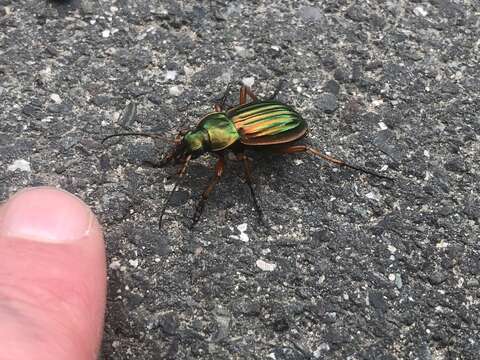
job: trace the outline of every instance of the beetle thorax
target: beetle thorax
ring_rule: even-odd
[[[191,154],[196,157],[202,154],[207,151],[209,142],[208,135],[205,130],[201,129],[200,130],[196,130],[188,132],[184,137],[183,141],[185,142],[186,150],[186,154]]]

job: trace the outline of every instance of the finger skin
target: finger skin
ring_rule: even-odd
[[[49,188],[37,188],[18,194],[0,208],[0,339],[1,359],[97,359],[103,328],[106,292],[106,277],[105,254],[102,231],[95,217],[80,200],[65,192]],[[69,224],[57,232],[66,236],[57,236],[54,241],[41,231],[43,216],[48,227],[54,224]],[[26,213],[34,229],[22,230],[21,222],[17,222],[11,231],[4,231],[19,213]],[[89,224],[83,233],[75,229],[77,219],[80,227]],[[83,221],[81,211],[86,211],[88,221]],[[69,237],[68,233],[70,228],[76,236]],[[21,209],[11,216],[12,209]],[[41,233],[40,237],[35,236],[35,230]]]

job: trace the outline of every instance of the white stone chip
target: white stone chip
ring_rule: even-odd
[[[415,15],[424,17],[428,15],[427,9],[426,11],[425,8],[421,6],[416,6],[413,11]]]
[[[381,200],[380,195],[374,192],[370,192],[365,195],[368,199],[376,200],[374,201],[379,201]]]
[[[247,77],[242,79],[242,84],[249,87],[252,87],[255,81],[255,78],[253,77]]]
[[[129,260],[129,263],[132,267],[137,268],[139,264],[139,260],[137,259],[133,260]]]
[[[26,161],[28,160],[21,159],[17,159],[19,160],[15,160],[12,164],[7,167],[8,171],[12,171],[19,170],[29,172],[31,171],[30,162]]]
[[[237,229],[241,232],[245,232],[247,229],[247,225],[248,227],[247,223],[244,223],[239,225],[238,224]]]
[[[55,103],[60,104],[62,101],[61,97],[58,94],[54,93],[50,95],[50,99],[54,101]]]
[[[173,70],[167,70],[164,76],[165,81],[171,80],[175,80],[178,74],[177,71]]]
[[[275,270],[277,266],[277,265],[273,263],[269,263],[263,260],[260,259],[256,261],[256,266],[260,268],[261,270],[270,272]]]
[[[109,268],[113,270],[117,270],[120,269],[121,265],[121,262],[118,260],[114,260],[109,264]]]
[[[169,93],[170,95],[178,97],[179,96],[183,93],[182,89],[178,86],[173,86],[169,88]]]
[[[386,130],[388,129],[387,125],[383,122],[380,122],[378,123],[380,130]]]
[[[397,250],[397,248],[396,247],[392,245],[388,245],[387,247],[390,253],[392,253],[392,254],[396,252]]]
[[[249,242],[249,238],[247,233],[246,232],[247,228],[247,224],[245,223],[241,224],[237,226],[238,231],[239,229],[240,235],[230,235],[230,239],[231,238],[245,242]]]

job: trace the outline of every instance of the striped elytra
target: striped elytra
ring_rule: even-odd
[[[232,121],[240,136],[240,142],[246,145],[269,145],[286,143],[301,139],[306,133],[307,129],[307,125],[304,119],[293,109],[289,106],[274,100],[268,100],[253,102],[235,107],[226,111],[227,117]]]

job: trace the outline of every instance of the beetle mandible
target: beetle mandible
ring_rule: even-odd
[[[245,154],[245,150],[262,151],[268,151],[280,154],[288,154],[306,152],[319,157],[338,166],[347,167],[384,179],[393,180],[392,178],[361,166],[338,159],[322,153],[318,150],[307,145],[294,144],[299,140],[305,137],[308,131],[307,122],[290,106],[274,99],[278,89],[272,98],[265,100],[259,100],[249,87],[243,85],[240,90],[239,105],[225,110],[225,104],[228,88],[221,100],[214,105],[214,111],[204,116],[195,128],[178,134],[174,141],[174,145],[158,163],[148,163],[154,167],[164,167],[170,165],[181,165],[177,180],[162,209],[159,220],[160,228],[165,210],[187,169],[189,162],[206,153],[214,154],[218,159],[216,163],[214,175],[196,206],[193,218],[192,227],[198,222],[211,192],[222,176],[225,164],[225,153],[229,151],[233,152],[239,160],[243,162],[245,173],[245,180],[250,190],[254,206],[263,224],[263,216],[252,185],[251,170],[249,160]],[[101,142],[113,137],[136,135],[163,139],[163,136],[153,133],[129,132],[107,136]],[[252,102],[247,102],[247,96],[251,98]]]

